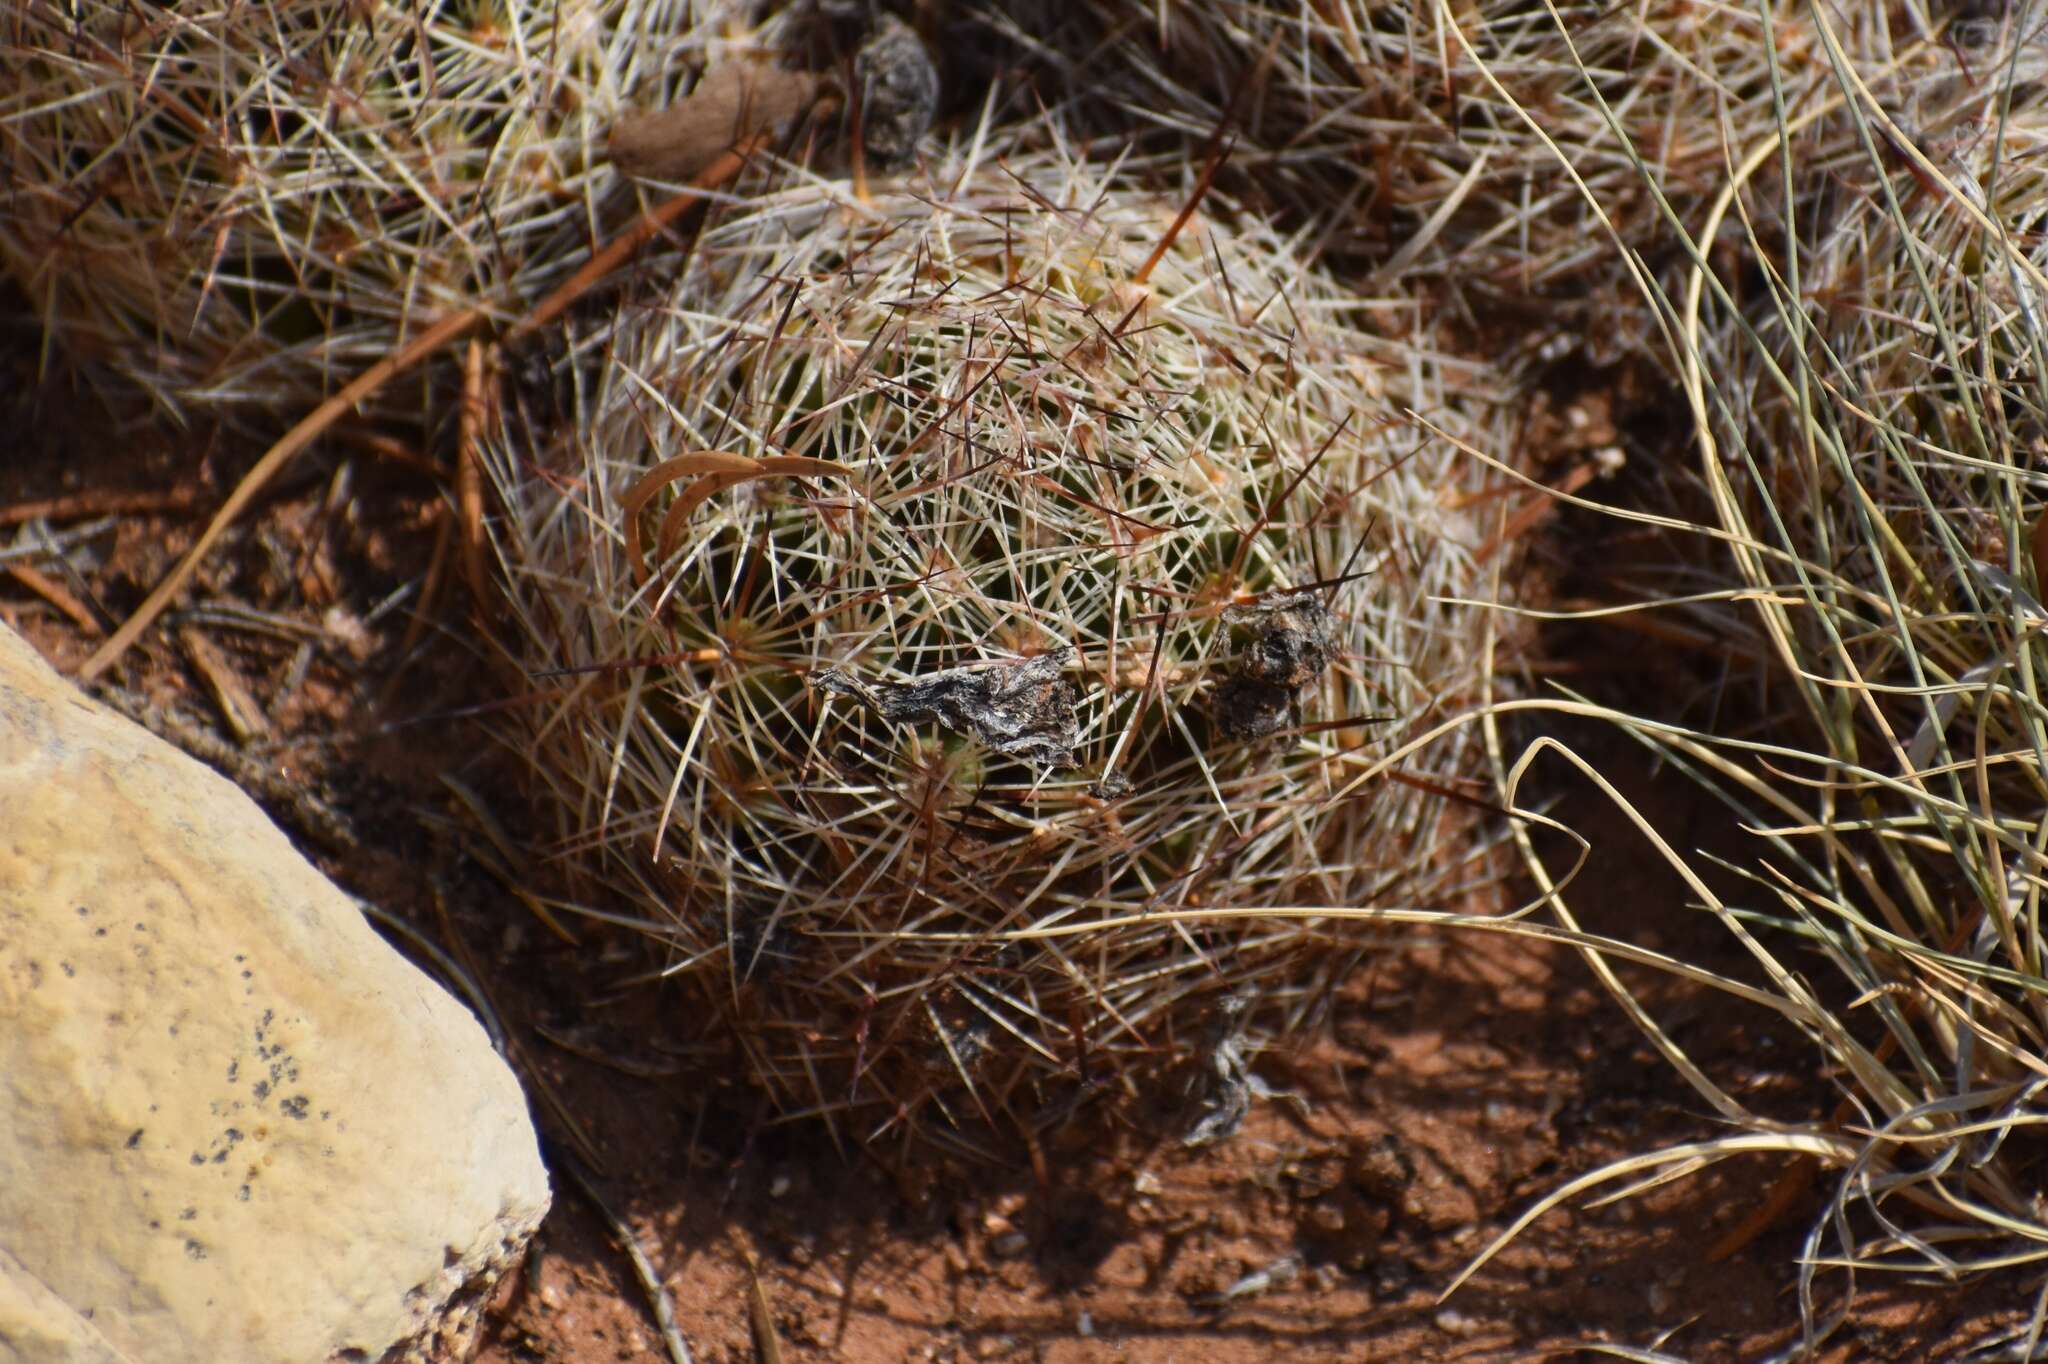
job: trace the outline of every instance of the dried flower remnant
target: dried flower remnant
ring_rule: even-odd
[[[1320,680],[1331,659],[1329,611],[1314,593],[1294,593],[1251,604],[1226,607],[1224,622],[1233,626],[1249,626],[1252,634],[1249,647],[1239,661],[1239,676],[1298,691]]]
[[[940,97],[940,80],[930,53],[916,31],[899,17],[885,14],[878,19],[874,32],[855,58],[856,81],[859,91],[862,146],[866,153],[884,162],[906,161],[934,120]]]
[[[856,699],[890,722],[932,723],[969,736],[998,753],[1050,770],[1074,767],[1081,734],[1075,711],[1078,691],[1062,674],[1073,650],[1065,648],[1027,660],[942,670],[912,682],[869,684],[838,668],[811,673],[808,681],[819,689]]]
[[[1224,619],[1231,627],[1247,627],[1250,637],[1227,678],[1212,692],[1211,711],[1219,733],[1228,740],[1260,740],[1301,724],[1301,694],[1320,681],[1332,657],[1329,610],[1314,593],[1294,593],[1224,610]]]
[[[1133,785],[1129,777],[1120,772],[1112,770],[1103,773],[1089,788],[1089,795],[1094,799],[1105,802],[1117,800],[1129,794],[1133,790]]]
[[[1298,704],[1293,694],[1284,688],[1233,675],[1217,685],[1212,694],[1210,709],[1218,734],[1229,741],[1251,741],[1269,737],[1292,727],[1297,721]]]
[[[710,69],[687,96],[665,109],[623,114],[609,134],[608,149],[612,161],[623,173],[638,178],[684,181],[694,177],[728,151],[752,137],[788,124],[818,97],[821,84],[815,75],[737,61]]]

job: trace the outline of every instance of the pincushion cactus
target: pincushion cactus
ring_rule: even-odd
[[[371,0],[290,0],[177,5],[84,0],[21,6],[0,29],[0,265],[38,314],[48,346],[151,398],[163,413],[302,407],[447,313],[476,305],[511,319],[576,267],[619,215],[606,208],[620,181],[603,156],[608,130],[622,112],[668,101],[706,67],[775,60],[791,18],[785,9],[755,22],[751,6],[582,0],[433,0],[399,6]]]
[[[1252,988],[1246,1025],[1273,1034],[1313,1020],[1367,943],[1366,930],[1313,912],[1443,895],[1470,851],[1446,791],[1476,759],[1464,738],[1422,751],[1394,782],[1373,766],[1415,728],[1471,702],[1484,661],[1481,613],[1460,602],[1485,588],[1488,526],[1471,506],[1481,473],[1442,433],[1497,446],[1503,394],[1489,374],[1429,348],[1408,299],[1351,297],[1262,225],[1213,200],[1176,230],[1184,200],[1145,190],[1171,170],[1086,161],[1045,129],[977,134],[868,197],[808,176],[724,213],[668,282],[575,338],[562,369],[579,398],[562,427],[514,424],[493,457],[506,514],[497,528],[516,662],[544,688],[511,738],[559,819],[557,853],[634,900],[633,921],[731,1022],[753,1074],[785,1109],[822,1112],[861,1136],[1029,1128],[1084,1091],[1138,1084],[1197,1050],[1215,1004]]]

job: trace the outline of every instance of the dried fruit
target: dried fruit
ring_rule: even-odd
[[[829,669],[811,674],[808,681],[820,689],[857,698],[888,720],[913,723],[935,721],[956,732],[970,735],[996,752],[1045,769],[1074,768],[1081,735],[1075,711],[1077,689],[1061,675],[1073,653],[1069,647],[1029,660],[943,670],[910,682],[869,684],[840,669]]]
[[[928,49],[914,29],[898,17],[885,13],[878,18],[873,33],[855,57],[855,78],[859,87],[862,142],[865,153],[886,163],[908,159],[936,117],[941,92],[939,74]]]

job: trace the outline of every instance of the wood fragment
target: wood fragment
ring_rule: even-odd
[[[464,571],[474,607],[481,613],[487,608],[483,552],[481,455],[478,448],[486,418],[484,391],[484,346],[473,338],[468,344],[464,368],[464,384],[459,418],[457,482],[457,505],[460,514]]]
[[[188,657],[207,684],[216,705],[238,742],[245,745],[269,733],[269,723],[266,715],[224,653],[197,626],[185,625],[178,630],[178,638]]]
[[[110,514],[137,514],[157,512],[184,512],[196,509],[200,503],[199,490],[193,486],[164,490],[124,491],[97,489],[58,497],[21,502],[0,507],[0,526],[14,525],[40,518],[52,522],[76,520]]]
[[[88,635],[98,638],[104,634],[104,627],[90,608],[54,578],[26,564],[8,564],[5,571],[23,586],[54,606]]]
[[[665,109],[621,115],[608,137],[608,155],[621,172],[634,178],[679,181],[689,180],[750,139],[783,126],[817,100],[821,81],[813,74],[736,61],[709,70],[687,96]]]

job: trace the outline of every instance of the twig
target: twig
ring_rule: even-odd
[[[484,398],[484,347],[472,338],[465,358],[463,391],[459,422],[456,487],[460,515],[464,570],[475,607],[480,613],[486,611],[485,581],[482,536],[482,490],[477,448],[486,418]]]
[[[483,315],[480,308],[468,308],[444,318],[398,352],[377,363],[302,420],[273,445],[240,482],[188,552],[131,617],[87,659],[77,675],[81,682],[92,682],[107,670],[181,593],[208,552],[237,517],[287,462],[345,413],[392,378],[412,368],[477,323]]]
[[[22,585],[43,598],[76,624],[87,634],[96,637],[104,634],[104,627],[88,607],[66,588],[48,575],[25,563],[5,564],[5,571]]]
[[[634,1234],[605,1198],[580,1160],[568,1152],[556,1152],[551,1163],[568,1174],[598,1211],[632,1265],[636,1278],[647,1298],[672,1364],[692,1364],[692,1355],[675,1318],[672,1302],[656,1270],[640,1247]]]
[[[479,304],[442,319],[395,354],[378,362],[299,422],[265,453],[239,484],[187,554],[138,609],[79,669],[79,681],[92,682],[114,663],[176,598],[220,536],[286,463],[344,415],[394,377],[408,371],[478,324],[486,314]],[[704,198],[705,191],[735,175],[759,140],[726,154],[696,178],[689,189],[644,214],[635,225],[596,253],[589,262],[507,332],[507,341],[523,338],[556,318],[599,281]]]
[[[0,526],[17,524],[38,518],[55,522],[100,515],[190,511],[200,503],[199,490],[189,487],[125,492],[107,490],[89,490],[63,496],[0,506]]]

